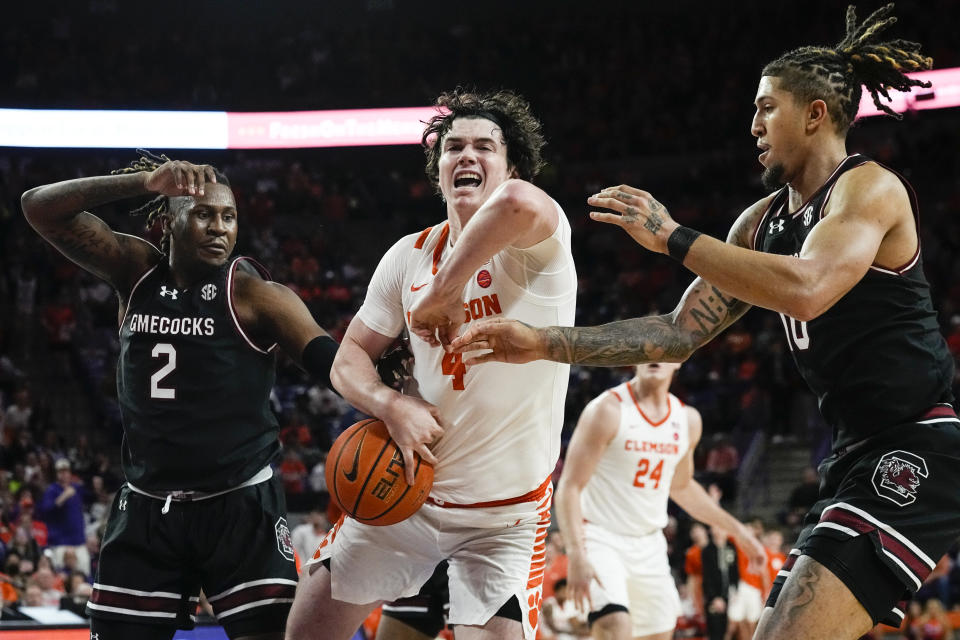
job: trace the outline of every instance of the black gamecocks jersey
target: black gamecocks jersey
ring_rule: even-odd
[[[953,361],[938,325],[922,263],[919,245],[913,260],[893,270],[872,265],[863,278],[827,311],[807,323],[780,314],[789,344],[802,376],[819,398],[820,410],[834,431],[834,446],[840,448],[869,436],[886,427],[911,420],[936,404],[952,402]],[[754,238],[754,248],[762,252],[797,256],[810,231],[821,219],[836,180],[845,172],[872,160],[860,155],[847,157],[810,199],[795,212],[788,212],[788,187],[777,193],[760,222]],[[894,172],[907,188],[915,221],[919,224],[916,196],[906,180]]]
[[[278,424],[268,402],[275,377],[273,346],[266,350],[254,344],[238,325],[232,303],[232,284],[238,269],[268,279],[266,272],[248,258],[235,258],[186,290],[174,286],[165,260],[144,275],[132,290],[120,331],[120,351],[117,386],[124,430],[122,464],[127,480],[140,489],[157,493],[178,490],[221,491],[243,483],[276,458],[279,451]]]

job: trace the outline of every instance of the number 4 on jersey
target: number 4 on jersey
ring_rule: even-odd
[[[442,374],[453,376],[452,384],[454,390],[464,390],[464,375],[466,371],[466,367],[463,363],[462,358],[462,354],[458,353],[445,353],[442,360],[441,366]]]

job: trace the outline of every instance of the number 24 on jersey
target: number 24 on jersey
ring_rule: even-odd
[[[649,483],[653,483],[652,489],[659,489],[660,482],[663,470],[664,459],[660,459],[658,463],[654,465],[651,471],[651,460],[647,458],[641,458],[638,463],[638,468],[634,477],[633,486],[640,488],[645,488]]]

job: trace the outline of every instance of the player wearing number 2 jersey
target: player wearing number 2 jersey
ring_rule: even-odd
[[[371,527],[346,518],[330,532],[302,577],[287,630],[289,638],[347,639],[378,603],[415,595],[441,561],[449,560],[449,622],[456,626],[458,638],[485,637],[532,640],[537,626],[551,494],[550,477],[559,455],[568,366],[545,362],[523,366],[465,367],[459,354],[446,353],[436,337],[409,340],[414,359],[412,377],[403,395],[385,386],[373,372],[372,363],[402,332],[416,332],[423,314],[443,315],[443,341],[460,325],[488,317],[508,317],[530,322],[573,323],[577,281],[570,249],[570,227],[559,205],[529,181],[539,170],[540,128],[523,99],[507,92],[485,95],[459,92],[442,95],[437,105],[446,109],[429,122],[424,139],[428,158],[428,174],[438,184],[447,206],[447,220],[399,240],[383,257],[370,282],[364,303],[348,328],[331,374],[336,386],[353,404],[383,420],[403,453],[409,477],[414,450],[435,465],[434,487],[426,504],[408,520],[387,527]]]
[[[177,628],[191,628],[201,587],[230,639],[280,640],[297,582],[281,484],[269,466],[279,451],[277,423],[267,404],[274,379],[274,349],[277,345],[314,375],[327,382],[336,347],[292,291],[268,280],[266,273],[247,258],[230,259],[238,234],[236,203],[226,178],[212,168],[145,154],[120,175],[76,179],[31,189],[22,198],[24,213],[33,227],[67,257],[114,286],[120,299],[120,354],[117,379],[124,433],[122,461],[127,483],[117,494],[108,521],[89,609],[92,635],[100,640],[169,640]],[[113,232],[102,220],[85,210],[122,199],[147,195],[157,196],[138,212],[148,212],[148,227],[159,221],[164,229],[160,249],[140,238]]]
[[[902,601],[917,590],[960,531],[960,423],[952,406],[953,362],[939,329],[922,269],[918,209],[911,189],[897,173],[846,150],[846,134],[856,118],[864,86],[880,110],[896,115],[880,98],[927,83],[906,73],[933,66],[915,42],[880,37],[896,20],[890,3],[860,21],[853,6],[847,8],[845,37],[834,46],[806,46],[790,51],[765,66],[757,89],[751,133],[756,137],[764,184],[775,192],[744,210],[724,242],[679,225],[650,193],[624,185],[606,188],[587,202],[615,213],[593,211],[592,218],[620,226],[644,247],[671,256],[698,275],[674,313],[654,318],[627,320],[596,328],[531,328],[501,321],[471,327],[454,346],[459,350],[494,349],[479,359],[523,362],[542,357],[557,361],[607,365],[662,360],[680,361],[738,319],[753,304],[783,314],[791,349],[834,431],[834,452],[821,465],[821,500],[808,515],[806,527],[775,582],[755,635],[756,639],[857,639],[879,621],[898,626],[904,615]]]
[[[567,543],[568,579],[572,598],[579,607],[586,603],[593,637],[611,640],[670,640],[680,611],[680,602],[667,559],[667,544],[661,529],[667,525],[667,499],[672,499],[694,518],[732,532],[758,568],[766,561],[763,547],[750,530],[717,505],[693,476],[693,452],[703,431],[699,412],[669,393],[669,385],[680,364],[652,363],[636,367],[636,377],[598,396],[584,409],[568,449],[556,497],[559,525]]]

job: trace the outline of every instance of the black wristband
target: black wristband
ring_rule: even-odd
[[[302,365],[309,374],[320,381],[328,388],[336,392],[331,383],[330,376],[330,371],[339,346],[339,344],[329,336],[323,335],[317,337],[310,341],[304,349],[302,355]]]
[[[667,241],[667,248],[669,256],[677,260],[682,264],[692,244],[702,233],[684,226],[678,226],[671,234]]]

